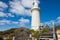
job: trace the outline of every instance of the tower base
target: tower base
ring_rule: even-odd
[[[34,27],[33,25],[31,29],[35,31],[39,30],[39,27],[35,26]]]

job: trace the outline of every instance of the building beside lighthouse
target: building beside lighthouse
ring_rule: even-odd
[[[38,1],[35,0],[33,3],[33,6],[31,10],[32,16],[31,28],[31,29],[36,30],[38,30],[40,26],[40,8],[38,6]]]

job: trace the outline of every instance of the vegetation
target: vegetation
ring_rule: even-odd
[[[34,39],[37,39],[40,34],[40,31],[38,31],[30,30],[31,34],[32,32],[32,37],[34,37]]]
[[[0,31],[0,35],[4,34],[2,33],[4,32]]]
[[[48,33],[48,30],[47,29],[43,29],[42,32],[42,33],[46,33],[44,34]]]
[[[0,40],[3,40],[2,36],[1,38],[0,36]]]
[[[55,28],[59,30],[60,29],[60,25],[54,27],[57,27]]]
[[[39,31],[35,31],[34,35],[33,36],[33,37],[38,38],[38,37],[40,34],[40,32]]]
[[[16,28],[4,31],[0,31],[0,35],[5,36],[7,35],[7,37],[11,38],[6,40],[12,40],[13,35],[14,36],[18,37],[17,36],[21,37],[19,36],[23,37],[25,37],[27,40],[29,32],[30,33],[32,33],[32,37],[37,38],[39,37],[37,36],[39,36],[41,32],[44,33],[48,33],[49,31],[50,30],[48,25],[46,25],[45,28],[42,29],[42,31],[37,31],[26,29],[28,28],[20,28],[14,29]],[[55,29],[60,29],[60,25],[59,25],[55,27],[57,28]],[[0,38],[2,40],[3,40],[1,37]],[[24,35],[25,36],[23,36],[23,35]],[[26,37],[26,36],[27,36],[27,37]]]
[[[2,37],[6,37],[7,39],[5,40],[12,40],[12,38],[14,35],[15,28],[14,30],[14,28],[9,30],[4,31],[0,31],[0,34]],[[10,38],[8,38],[8,37],[9,37]]]

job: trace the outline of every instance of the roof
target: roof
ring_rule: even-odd
[[[39,35],[39,38],[53,38],[53,34],[51,33],[49,33],[45,34],[43,33]]]

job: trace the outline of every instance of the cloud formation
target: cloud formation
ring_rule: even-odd
[[[8,8],[8,5],[5,3],[1,1],[0,2],[0,17],[9,17],[7,16],[12,17],[13,17],[15,16],[10,13],[6,13],[5,14],[4,9]]]
[[[29,19],[21,18],[20,20],[19,18],[20,26],[22,27],[24,27],[31,22],[30,21]]]
[[[0,17],[15,17],[13,14],[9,13],[0,12]]]
[[[59,23],[60,21],[60,17],[57,17],[58,21]]]
[[[10,21],[5,19],[1,20],[0,21],[0,25],[10,24]]]
[[[27,25],[26,24],[30,23],[30,20],[29,19],[21,18],[20,17],[19,21],[13,21],[5,19],[1,20],[0,21],[0,25],[4,25],[8,24],[9,25],[14,25],[12,24],[17,25],[21,27],[22,25],[23,27]]]
[[[22,19],[19,19],[20,22],[25,23],[29,23],[31,21],[28,19],[20,18]]]
[[[7,16],[4,12],[0,12],[0,17],[6,17]]]
[[[17,15],[30,16],[31,16],[31,11],[30,11],[32,7],[33,0],[14,0],[9,2],[10,6],[10,10],[9,11],[16,14]],[[30,9],[25,9],[28,8]]]
[[[60,25],[60,16],[58,17],[54,20],[52,20],[42,23],[42,25],[46,25],[47,24],[52,27],[53,23],[53,21],[56,25]]]
[[[21,2],[23,6],[28,8],[32,8],[33,4],[32,6],[34,0],[22,0]]]
[[[13,14],[9,13],[7,13],[7,16],[10,17],[15,17]]]
[[[9,6],[5,3],[1,1],[0,2],[0,11],[2,11],[6,8]]]

